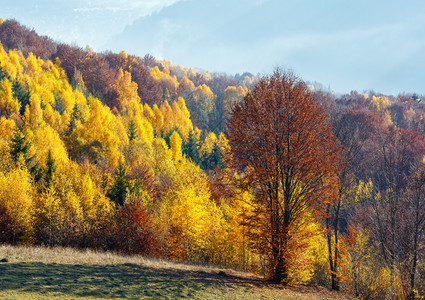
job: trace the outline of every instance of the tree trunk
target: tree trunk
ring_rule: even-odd
[[[339,253],[338,252],[338,235],[339,227],[338,229],[340,201],[335,211],[335,219],[332,231],[331,227],[330,206],[330,203],[327,209],[328,217],[326,220],[327,238],[328,251],[330,268],[331,278],[331,289],[334,290],[339,291],[340,289],[338,278],[337,270],[338,258]],[[332,232],[333,232],[335,243],[333,251],[332,242]]]
[[[332,290],[340,291],[338,290],[340,290],[338,274],[338,257],[339,255],[338,250],[339,252],[338,246],[339,238],[338,240],[339,224],[339,215],[341,204],[341,200],[339,197],[338,201],[337,206],[335,210],[334,231],[335,246],[334,247],[334,257],[333,255],[334,261],[334,267],[332,275]]]
[[[418,246],[419,225],[420,223],[420,210],[419,199],[416,199],[416,203],[415,224],[414,240],[413,251],[413,261],[412,268],[410,274],[410,299],[415,299],[417,294],[416,287],[416,272],[417,264],[418,256],[417,258]]]

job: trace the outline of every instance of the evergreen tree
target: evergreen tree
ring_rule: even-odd
[[[199,164],[200,162],[200,157],[199,153],[198,142],[192,131],[189,134],[187,141],[184,142],[182,147],[182,151],[186,156],[186,157],[191,159],[194,163]]]
[[[202,169],[207,170],[211,170],[217,167],[221,169],[224,168],[224,161],[219,145],[215,143],[211,152],[203,157],[202,163]]]
[[[17,129],[14,129],[14,133],[12,138],[11,141],[10,149],[10,153],[15,164],[19,162],[19,158],[22,154],[22,156],[26,164],[28,159],[27,157],[30,146],[26,140],[25,136],[19,128],[15,128]]]
[[[56,93],[55,98],[55,102],[54,109],[60,113],[62,116],[66,109],[64,101],[62,97],[59,93]]]
[[[56,169],[55,162],[52,156],[51,151],[49,148],[48,155],[46,165],[46,169],[44,173],[44,184],[46,189],[48,189],[50,186],[53,176],[54,173]]]
[[[114,182],[107,194],[107,198],[108,197],[119,206],[123,205],[127,196],[129,187],[130,187],[128,177],[127,179],[126,172],[126,167],[124,163],[120,161],[119,165],[115,173],[114,180]]]
[[[12,88],[14,96],[20,103],[21,105],[19,112],[20,112],[20,115],[23,115],[25,111],[26,106],[30,104],[30,99],[31,93],[29,89],[25,90],[24,89],[20,83],[16,80],[13,83]]]
[[[130,143],[137,138],[137,130],[133,121],[131,121],[129,125],[128,134],[129,141]]]
[[[13,136],[11,140],[10,151],[13,161],[17,164],[21,156],[25,163],[25,164],[33,178],[34,178],[35,182],[39,182],[41,178],[40,166],[38,162],[31,164],[35,156],[29,157],[28,152],[30,148],[30,144],[27,141],[25,136],[19,128],[15,128]]]
[[[176,130],[181,137],[182,135],[179,129],[178,128],[174,128],[166,132],[163,130],[161,130],[161,134],[160,136],[164,139],[167,144],[168,147],[171,147],[170,140],[171,137]]]
[[[40,183],[40,182],[42,178],[42,170],[41,170],[39,162],[36,162],[33,166],[27,165],[28,169],[30,173],[30,174],[34,180],[35,183]],[[31,157],[31,162],[33,159],[33,157]]]
[[[68,129],[66,133],[66,136],[70,136],[75,128],[76,126],[76,121],[81,119],[81,114],[77,103],[75,103],[71,117]]]
[[[0,81],[1,81],[5,78],[10,79],[10,77],[8,73],[4,70],[1,68],[0,69]]]

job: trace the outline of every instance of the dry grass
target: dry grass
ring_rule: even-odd
[[[331,292],[321,287],[309,287],[305,286],[285,287],[268,283],[258,276],[220,268],[178,263],[138,256],[124,256],[109,252],[63,248],[25,247],[15,247],[2,245],[0,249],[0,259],[7,258],[8,263],[0,263],[0,299],[7,299],[127,299],[178,299],[182,298],[191,299],[350,299],[343,295]]]
[[[61,264],[76,264],[99,265],[108,265],[131,264],[139,265],[152,268],[161,269],[192,270],[190,271],[219,271],[219,268],[199,265],[195,265],[145,257],[138,255],[124,255],[109,251],[103,251],[87,249],[85,250],[70,248],[58,247],[48,248],[40,246],[29,246],[31,247],[20,246],[0,245],[0,258],[6,258],[11,262],[33,262]]]

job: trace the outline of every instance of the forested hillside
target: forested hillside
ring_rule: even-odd
[[[182,261],[223,265],[268,276],[286,284],[309,281],[366,298],[424,296],[425,276],[425,137],[425,108],[420,95],[408,94],[393,96],[371,92],[340,95],[314,89],[292,74],[278,71],[269,76],[210,74],[160,61],[149,55],[142,58],[125,53],[96,53],[92,50],[57,43],[46,37],[41,37],[12,20],[0,21],[0,238],[1,243],[54,245],[115,250],[126,253],[136,253]]]

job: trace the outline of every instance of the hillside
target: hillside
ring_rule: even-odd
[[[398,298],[425,293],[425,205],[424,201],[425,187],[425,105],[421,94],[384,95],[373,92],[338,95],[320,88],[320,84],[308,85],[292,72],[276,69],[272,75],[254,76],[249,73],[230,75],[198,71],[147,55],[143,57],[128,55],[125,51],[100,53],[56,42],[33,31],[12,20],[0,21],[0,243],[16,245],[44,245],[113,251],[127,255],[142,255],[181,262],[224,266],[270,278],[290,286],[318,285],[366,298],[392,297]],[[229,284],[239,284],[239,278]]]
[[[261,278],[249,273],[236,272],[232,270],[171,262],[146,258],[139,256],[124,256],[106,252],[82,251],[66,248],[18,247],[0,246],[0,257],[9,259],[7,263],[0,262],[0,280],[1,284],[0,297],[6,299],[110,299],[114,298],[127,299],[176,299],[180,298],[197,299],[327,299],[351,299],[319,287],[297,286],[284,288],[277,285],[268,283]]]

